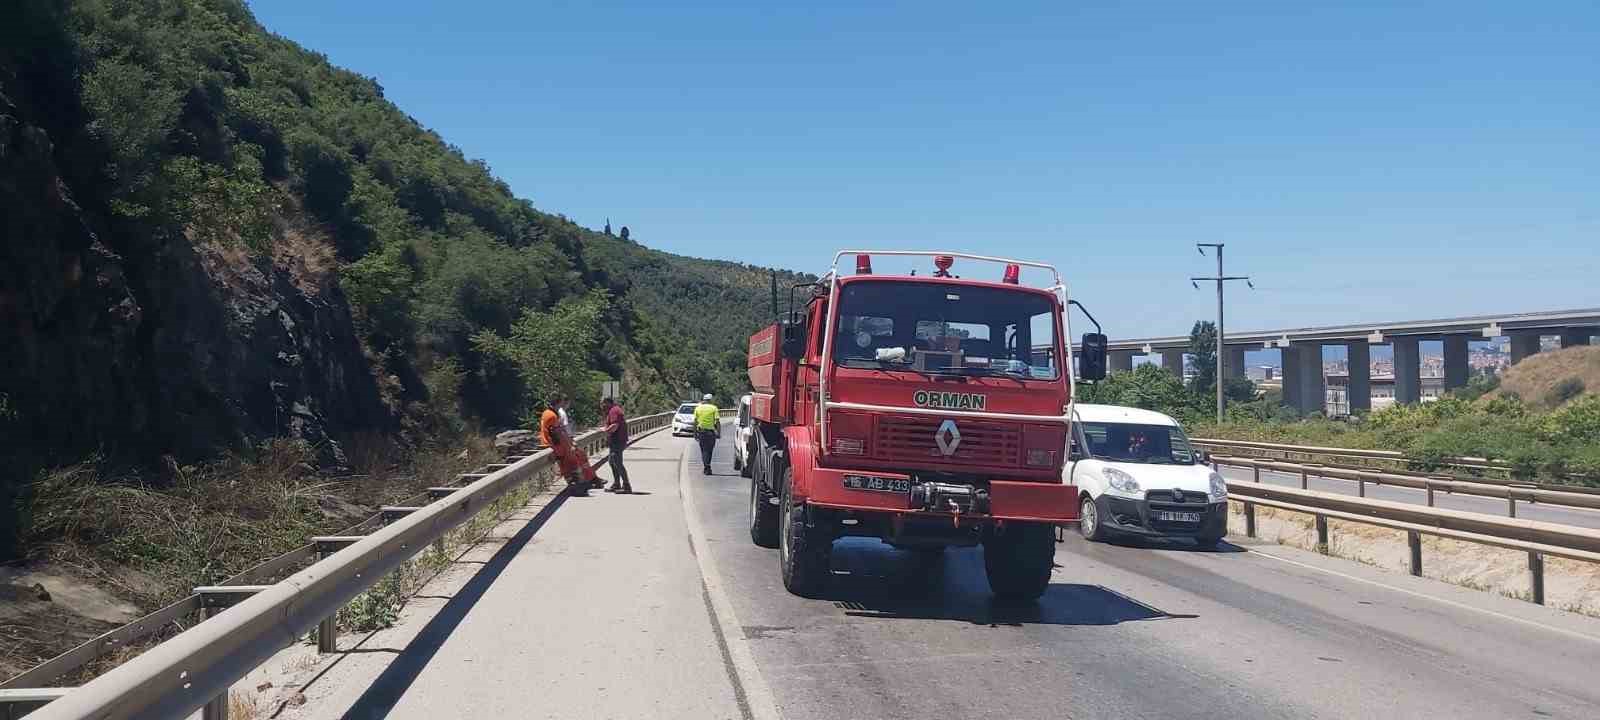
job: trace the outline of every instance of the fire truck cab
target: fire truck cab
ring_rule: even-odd
[[[842,251],[820,281],[791,288],[788,312],[749,339],[748,371],[753,386],[750,413],[755,428],[749,512],[750,538],[759,545],[778,548],[784,587],[797,595],[814,596],[828,579],[832,541],[845,536],[875,537],[892,545],[933,555],[947,546],[983,546],[988,580],[997,597],[1035,600],[1048,586],[1054,551],[1054,527],[1077,520],[1079,493],[1062,479],[1075,379],[1065,286],[1054,266],[953,252]],[[1105,372],[1105,335],[1085,334],[1075,376],[1099,380]],[[923,274],[874,274],[873,260],[883,264],[933,261]],[[991,273],[984,279],[957,275],[957,261]],[[1042,288],[1021,284],[1022,270],[1048,279]],[[839,262],[854,255],[855,273],[841,274]]]

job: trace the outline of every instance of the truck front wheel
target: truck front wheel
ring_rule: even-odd
[[[825,528],[812,526],[811,517],[812,511],[805,503],[794,498],[792,492],[792,471],[786,464],[781,467],[781,502],[779,508],[780,526],[779,530],[781,574],[786,589],[793,594],[805,597],[815,597],[822,589],[828,576],[832,541]]]
[[[1014,602],[1030,602],[1038,599],[1047,589],[1052,569],[1055,545],[1052,525],[1045,523],[1009,522],[1003,530],[990,529],[983,540],[986,572],[992,591],[999,600]]]

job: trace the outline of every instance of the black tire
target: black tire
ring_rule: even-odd
[[[771,504],[770,499],[772,495],[764,486],[761,477],[751,477],[750,502],[748,521],[751,541],[758,546],[768,548],[779,548],[779,519],[778,514],[779,508]]]
[[[790,593],[803,597],[816,597],[822,590],[828,577],[832,540],[825,528],[811,526],[811,508],[792,497],[792,470],[785,464],[773,469],[778,473],[781,490],[779,539],[780,543],[780,567],[784,586]]]
[[[1090,496],[1084,495],[1080,507],[1080,513],[1079,534],[1087,540],[1095,542],[1104,542],[1108,537],[1109,533],[1104,527],[1099,516],[1099,509],[1097,503]]]
[[[739,471],[742,476],[748,478],[755,478],[755,470],[754,466],[757,458],[757,450],[758,446],[756,441],[753,437],[752,440],[747,444],[745,456],[748,459],[743,463],[738,462],[737,455],[735,457],[735,470]]]
[[[1053,563],[1055,545],[1053,525],[1046,523],[1009,522],[1003,531],[991,529],[983,540],[986,572],[992,591],[997,599],[1008,602],[1030,602],[1038,599],[1048,587]]]

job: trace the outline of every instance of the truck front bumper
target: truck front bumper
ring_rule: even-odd
[[[985,502],[974,508],[962,508],[960,512],[931,510],[913,501],[927,494],[912,491],[917,480],[903,475],[824,468],[816,468],[806,499],[809,504],[835,509],[863,512],[885,512],[909,516],[941,518],[958,525],[996,520],[1029,522],[1070,523],[1078,520],[1077,491],[1075,486],[1062,483],[993,479],[987,481]],[[846,487],[846,475],[878,478],[895,481],[888,486],[895,489],[869,490]]]

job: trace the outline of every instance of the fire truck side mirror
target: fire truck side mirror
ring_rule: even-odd
[[[1078,358],[1078,379],[1098,381],[1105,379],[1107,372],[1107,339],[1105,335],[1100,333],[1085,333],[1082,337]]]
[[[781,352],[787,358],[796,360],[804,357],[806,346],[806,325],[804,321],[798,318],[791,318],[782,325],[782,333]]]

